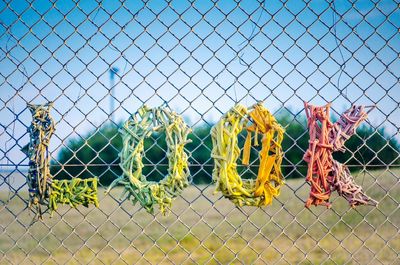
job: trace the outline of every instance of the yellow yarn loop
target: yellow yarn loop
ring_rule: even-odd
[[[271,203],[274,197],[279,195],[281,187],[284,183],[281,171],[281,164],[283,156],[281,144],[282,143],[284,130],[269,111],[259,103],[253,106],[249,114],[246,107],[240,104],[235,105],[231,110],[227,112],[215,126],[211,130],[213,143],[212,156],[214,160],[213,179],[216,183],[216,191],[221,191],[224,197],[228,198],[234,203],[239,206],[247,205],[252,206],[258,206],[267,205]],[[256,181],[249,179],[242,180],[237,171],[237,160],[240,154],[240,149],[238,145],[238,135],[249,121],[253,122],[247,128],[247,135],[244,147],[242,163],[245,165],[249,164],[250,156],[252,133],[254,133],[254,145],[258,147],[258,134],[262,134],[262,148],[260,152],[260,164],[258,174]]]
[[[158,204],[162,213],[166,214],[171,207],[172,199],[180,194],[184,188],[188,186],[188,177],[190,173],[188,166],[188,157],[184,149],[185,144],[191,142],[187,138],[191,130],[189,128],[178,114],[170,111],[164,107],[152,108],[144,106],[138,110],[138,114],[129,118],[120,131],[122,135],[123,143],[123,148],[120,154],[120,166],[123,171],[123,175],[113,181],[106,192],[107,194],[114,187],[120,184],[124,185],[124,190],[121,195],[121,199],[131,199],[134,205],[137,201],[150,213],[154,213],[154,204]],[[144,154],[144,140],[150,136],[153,132],[160,132],[164,130],[166,135],[167,151],[166,156],[169,162],[168,173],[160,182],[147,181],[142,172],[143,167],[142,158]]]

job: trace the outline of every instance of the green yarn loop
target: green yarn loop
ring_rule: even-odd
[[[123,141],[123,148],[120,154],[120,166],[123,171],[122,175],[111,183],[106,193],[109,193],[112,188],[118,185],[124,185],[124,190],[119,199],[130,199],[134,205],[137,201],[150,213],[154,213],[154,205],[158,204],[162,213],[165,214],[171,209],[172,199],[180,195],[183,189],[188,186],[188,177],[190,173],[188,166],[188,157],[184,149],[185,144],[191,142],[187,138],[191,130],[177,113],[171,111],[164,107],[152,108],[143,105],[138,111],[137,115],[130,117],[124,124],[120,130]],[[166,135],[167,151],[166,156],[169,162],[168,173],[160,182],[148,181],[142,173],[143,165],[142,158],[144,154],[144,139],[150,137],[153,132],[162,132],[163,130]]]

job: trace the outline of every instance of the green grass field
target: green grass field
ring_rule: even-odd
[[[213,186],[193,186],[185,190],[184,194],[174,201],[172,212],[167,218],[159,214],[154,217],[137,206],[133,206],[127,201],[119,205],[118,201],[100,192],[101,204],[99,209],[91,207],[74,210],[64,205],[52,219],[46,214],[45,221],[32,223],[33,214],[29,215],[25,205],[26,193],[21,193],[12,197],[8,204],[2,206],[0,213],[0,264],[37,264],[41,263],[94,264],[148,264],[186,264],[201,263],[213,264],[222,263],[291,264],[295,263],[314,264],[326,263],[399,264],[400,242],[399,228],[400,224],[400,186],[399,182],[400,170],[393,169],[389,171],[372,171],[366,174],[356,175],[356,181],[363,184],[369,195],[379,201],[379,207],[362,206],[355,210],[350,208],[345,200],[336,196],[331,210],[320,207],[309,210],[304,208],[304,202],[308,195],[309,187],[302,179],[287,181],[281,195],[271,206],[264,208],[247,207],[239,209],[218,194],[213,194]],[[0,194],[3,200],[7,197],[8,193],[4,191]],[[118,198],[120,190],[116,190],[111,194]]]

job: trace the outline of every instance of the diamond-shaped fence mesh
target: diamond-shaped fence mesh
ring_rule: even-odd
[[[0,264],[24,264],[55,263],[82,264],[120,264],[265,263],[269,264],[316,263],[398,264],[400,249],[400,143],[400,58],[400,10],[398,0],[370,1],[297,1],[293,0],[239,1],[132,1],[14,0],[0,2],[0,175]],[[165,104],[180,114],[193,129],[188,150],[192,184],[174,201],[169,215],[163,217],[156,208],[154,216],[128,201],[119,201],[120,187],[105,197],[104,188],[121,173],[118,155],[122,142],[117,128],[143,104],[154,106]],[[236,207],[219,193],[213,193],[210,127],[236,103],[251,105],[259,101],[274,113],[285,128],[283,169],[286,183],[277,199],[268,207]],[[368,119],[346,145],[346,152],[334,157],[349,166],[358,184],[379,203],[377,207],[361,206],[352,210],[343,198],[334,195],[332,210],[323,207],[303,208],[310,188],[305,182],[306,164],[301,160],[309,140],[303,108],[303,100],[319,106],[331,101],[335,117],[353,104],[376,105]],[[27,129],[32,119],[26,103],[54,102],[53,116],[57,129],[50,143],[51,171],[55,178],[98,177],[100,208],[61,206],[51,219],[46,213],[43,221],[34,221],[34,214],[27,207],[28,195],[26,181],[29,160],[20,149],[29,141]],[[167,172],[166,147],[162,134],[156,134],[146,143],[145,174],[149,179],[158,180]],[[259,163],[254,150],[250,167],[238,166],[242,178],[255,178]],[[239,134],[241,149],[245,137]]]

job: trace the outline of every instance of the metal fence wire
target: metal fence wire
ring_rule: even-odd
[[[88,264],[155,264],[230,263],[283,264],[304,263],[399,264],[400,242],[399,128],[400,124],[400,21],[399,0],[370,1],[329,0],[297,1],[266,0],[138,1],[12,0],[0,2],[0,143],[1,147],[0,162],[0,264]],[[192,184],[173,203],[170,215],[162,216],[157,209],[153,215],[127,201],[119,202],[120,189],[104,195],[106,185],[120,174],[117,155],[121,146],[117,127],[143,104],[154,106],[165,104],[182,115],[194,131],[190,136],[194,143],[188,149]],[[214,185],[210,183],[212,166],[209,128],[236,103],[251,105],[260,101],[287,127],[283,166],[286,183],[277,199],[268,207],[237,207],[214,191]],[[352,168],[356,182],[379,203],[377,207],[361,206],[352,210],[343,198],[333,195],[333,209],[304,207],[310,187],[304,180],[306,166],[302,159],[308,135],[304,118],[303,100],[319,106],[331,101],[334,114],[338,115],[353,104],[376,105],[365,124],[352,138],[355,143],[337,158]],[[26,181],[28,159],[20,149],[29,141],[27,129],[32,119],[26,103],[55,102],[51,112],[57,128],[50,144],[51,166],[54,178],[83,177],[100,177],[99,208],[61,206],[51,219],[47,213],[42,221],[33,221],[34,215],[27,207],[28,196]],[[146,147],[145,174],[156,179],[166,172],[165,147],[156,134]],[[256,159],[250,168],[241,168],[241,177],[252,177],[258,168]]]

